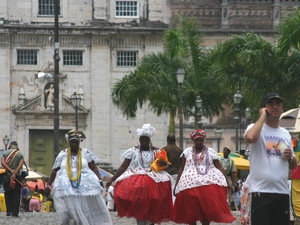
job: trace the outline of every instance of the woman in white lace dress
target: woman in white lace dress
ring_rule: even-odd
[[[72,130],[65,134],[70,146],[70,147],[61,151],[55,160],[51,175],[46,187],[49,188],[53,181],[52,193],[55,206],[59,219],[61,225],[69,224],[73,220],[76,225],[112,225],[112,222],[104,200],[101,193],[103,189],[100,184],[101,180],[101,176],[96,166],[98,159],[92,152],[87,149],[81,149],[78,144],[85,139],[85,135],[81,132],[76,130]]]
[[[174,221],[177,223],[182,223],[191,225],[195,225],[196,221],[200,221],[202,225],[208,225],[213,221],[219,223],[230,223],[236,220],[231,213],[227,201],[227,188],[230,184],[225,176],[225,172],[219,160],[219,157],[213,149],[204,145],[204,141],[206,136],[206,131],[198,129],[200,130],[194,130],[191,134],[191,138],[194,142],[194,146],[186,148],[182,154],[182,162],[181,167],[178,173],[177,181],[174,192],[176,196],[174,207]]]
[[[163,170],[155,172],[150,169],[150,166],[156,157],[156,153],[159,151],[151,146],[150,138],[154,133],[155,129],[149,124],[144,124],[142,129],[137,129],[140,145],[128,149],[124,154],[125,159],[119,169],[109,182],[105,183],[107,188],[115,181],[114,198],[119,217],[131,217],[136,219],[138,225],[147,225],[155,223],[159,223],[170,220],[172,216],[172,204],[171,177],[167,172]],[[161,165],[166,162],[162,160]]]

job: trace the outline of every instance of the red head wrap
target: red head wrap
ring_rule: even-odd
[[[197,129],[197,130],[192,131],[190,135],[191,139],[194,140],[196,138],[201,137],[205,138],[206,136],[206,132],[205,131],[201,129]]]

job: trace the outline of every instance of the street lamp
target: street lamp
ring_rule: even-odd
[[[242,96],[238,90],[233,96],[233,101],[235,106],[234,109],[235,115],[234,120],[236,124],[236,133],[235,137],[236,145],[236,153],[239,153],[239,133],[238,135],[239,129],[239,120],[240,122],[239,111],[240,111],[239,107],[240,101],[241,103]]]
[[[77,94],[76,93],[75,91],[71,96],[70,99],[72,104],[75,109],[75,113],[76,125],[76,130],[78,130],[78,108],[80,105],[81,101],[81,97]]]
[[[217,148],[218,151],[216,152],[220,152],[220,141],[223,131],[222,129],[216,129],[215,131],[215,135],[218,141],[218,150]]]
[[[183,123],[182,106],[182,84],[184,80],[185,72],[184,68],[179,68],[176,73],[177,83],[178,81],[179,87],[179,98],[180,96],[179,103],[179,108],[178,113],[179,111],[180,128],[180,147],[183,148]]]
[[[251,120],[251,111],[249,107],[248,106],[245,110],[246,124],[247,126],[250,122]]]
[[[5,144],[5,150],[7,150],[7,147],[9,143],[10,139],[6,134],[3,139],[2,138],[3,142],[4,146]]]
[[[55,159],[59,151],[59,63],[60,59],[59,52],[59,18],[58,20],[59,14],[59,4],[60,0],[54,0],[54,53],[53,57],[54,61],[54,157]]]
[[[202,100],[199,95],[198,97],[197,95],[196,102],[196,112],[197,110],[196,116],[197,128],[201,128],[201,124],[202,110]]]

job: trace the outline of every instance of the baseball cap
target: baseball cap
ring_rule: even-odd
[[[282,102],[283,100],[278,93],[267,93],[264,98],[264,107],[267,103],[268,102],[272,99],[277,99],[281,101]]]

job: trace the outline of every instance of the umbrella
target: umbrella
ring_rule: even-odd
[[[45,190],[45,184],[43,180],[41,179],[37,179],[37,181],[27,181],[26,183],[28,186],[30,190],[35,190],[36,185],[37,185],[39,189]]]
[[[287,129],[289,132],[294,133],[300,133],[300,106],[299,104],[298,108],[291,109],[281,114],[280,121],[279,120],[279,125]]]
[[[229,157],[231,157],[244,158],[246,158],[242,155],[237,153],[231,153],[230,152]],[[221,152],[218,153],[219,156],[223,156],[223,153]]]
[[[234,161],[236,168],[236,169],[245,170],[249,170],[250,168],[250,161],[246,159],[239,157],[231,157],[230,155],[230,158]],[[224,154],[222,153],[218,153],[218,155],[222,156]],[[238,153],[233,153],[236,154]]]
[[[32,168],[29,167],[28,176],[25,177],[26,180],[33,180],[40,179],[49,178],[49,176],[43,174],[37,171]],[[26,171],[26,167],[24,165],[23,167],[23,171]]]
[[[112,174],[107,171],[103,170],[103,169],[98,167],[98,170],[101,176],[104,177],[109,178],[113,176],[113,174]]]

